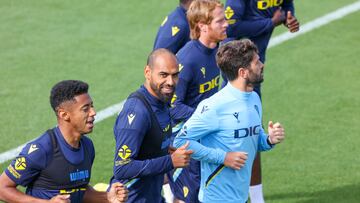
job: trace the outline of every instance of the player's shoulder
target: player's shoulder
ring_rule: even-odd
[[[144,103],[139,97],[132,95],[133,96],[129,96],[125,102],[123,108],[121,112],[128,114],[129,113],[142,113],[147,114],[147,109]]]
[[[151,118],[151,113],[148,109],[143,101],[139,98],[135,96],[129,96],[125,102],[125,103],[121,112],[120,112],[116,121],[116,128],[122,129],[123,128],[135,128],[140,127],[146,125],[150,122]]]
[[[173,10],[168,16],[169,19],[168,20],[174,23],[176,23],[180,25],[188,25],[185,11],[184,10],[184,9],[179,6]]]
[[[252,91],[250,97],[253,102],[257,103],[261,103],[261,99],[258,93],[254,91]]]
[[[51,153],[53,149],[52,141],[48,131],[47,131],[35,139],[26,144],[22,152],[26,154],[36,154],[32,152],[34,152],[39,150],[40,153]]]
[[[198,105],[195,112],[203,117],[209,117],[216,116],[218,111],[217,99],[213,96],[217,95],[215,93],[214,95],[201,101]]]
[[[53,150],[53,146],[52,143],[51,138],[48,133],[49,132],[46,132],[42,134],[42,135],[26,144],[18,156],[16,160],[19,161],[17,160],[23,159],[29,161],[29,160],[34,164],[40,167],[44,167],[52,154]]]
[[[196,61],[197,55],[195,54],[193,54],[197,52],[197,50],[195,44],[195,40],[190,40],[180,49],[176,55],[180,63],[181,61],[185,62],[189,62]]]

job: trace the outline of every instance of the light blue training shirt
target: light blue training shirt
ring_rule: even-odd
[[[266,151],[273,147],[267,143],[267,135],[262,127],[262,108],[259,96],[254,92],[243,92],[228,83],[223,89],[209,98],[202,101],[198,106],[191,118],[186,122],[174,141],[175,147],[180,147],[188,141],[191,143],[188,148],[194,151],[192,158],[201,161],[201,183],[199,195],[199,200],[204,203],[213,202],[225,202],[229,203],[236,202],[247,202],[252,166],[257,151]],[[248,158],[244,166],[239,170],[232,169],[223,165],[225,158],[227,152],[234,152],[232,151],[248,152]]]

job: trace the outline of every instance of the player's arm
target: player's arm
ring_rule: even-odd
[[[170,155],[168,155],[152,159],[142,160],[137,160],[136,157],[138,156],[141,144],[146,133],[151,126],[150,116],[147,110],[140,100],[133,98],[129,98],[124,106],[123,110],[118,117],[114,129],[114,133],[116,141],[116,152],[114,162],[114,175],[116,179],[128,179],[161,174],[171,170],[173,166]]]
[[[261,127],[259,139],[258,141],[259,151],[264,151],[269,150],[275,146],[277,144],[281,142],[285,139],[285,131],[281,124],[277,122],[275,124],[271,121],[269,121],[268,126],[268,135],[266,134],[262,128]]]
[[[225,15],[228,21],[229,25],[227,29],[227,34],[229,38],[250,37],[255,37],[267,32],[271,31],[275,26],[272,18],[264,18],[256,20],[252,20],[250,21],[243,18],[245,11],[245,0],[227,0],[225,7]]]
[[[26,186],[34,180],[43,168],[45,168],[47,158],[45,150],[37,143],[30,143],[25,146],[22,151],[16,159],[12,161],[8,168],[4,171],[0,177],[0,199],[6,202],[23,203],[32,202],[36,203],[49,202],[49,200],[45,200],[36,198],[23,193],[17,189],[18,185]],[[69,195],[57,195],[50,200],[50,202],[70,202]]]
[[[121,203],[126,202],[126,201],[128,197],[128,191],[126,187],[122,184],[117,182],[112,184],[110,189],[109,192],[102,192],[96,191],[92,186],[88,185],[85,193],[84,196],[83,202],[86,203],[109,203],[107,202],[114,203]]]
[[[205,146],[198,142],[200,139],[210,135],[217,127],[218,123],[216,119],[216,114],[215,110],[209,108],[201,102],[198,107],[194,113],[190,118],[184,125],[176,137],[174,141],[174,146],[179,147],[183,145],[187,142],[189,142],[189,147],[187,148],[193,151],[192,158],[199,160],[217,164],[223,164],[226,156],[226,152],[220,149],[216,149]]]
[[[177,123],[189,119],[195,110],[195,109],[186,104],[185,101],[186,95],[187,95],[189,90],[188,90],[192,83],[192,80],[194,80],[195,75],[192,69],[192,64],[188,63],[184,60],[180,58],[179,59],[179,66],[182,67],[180,71],[178,84],[177,84],[175,92],[174,100],[172,102],[172,106],[170,110],[171,117],[175,123]]]

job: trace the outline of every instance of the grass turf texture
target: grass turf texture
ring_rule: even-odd
[[[0,42],[0,101],[0,137],[1,141],[0,152],[6,151],[36,137],[56,122],[48,101],[49,89],[56,82],[63,79],[79,79],[87,81],[97,110],[101,110],[126,98],[129,93],[137,88],[143,81],[143,68],[146,58],[152,47],[156,32],[165,15],[176,6],[177,1],[142,1],[123,3],[116,1],[99,2],[73,1],[2,1],[0,3]],[[355,146],[360,141],[357,135],[360,129],[357,125],[360,115],[358,86],[359,64],[357,60],[360,40],[358,35],[360,15],[358,12],[342,19],[273,48],[268,51],[265,78],[263,87],[264,103],[264,122],[270,119],[282,121],[287,131],[287,139],[284,144],[276,147],[274,151],[263,154],[263,177],[265,197],[269,202],[357,202],[360,198],[358,192],[360,188],[360,172],[356,169],[359,162]],[[97,124],[94,131],[90,136],[94,141],[96,149],[96,156],[91,183],[108,182],[111,175],[114,146],[112,131],[115,116]],[[298,18],[302,24],[354,1],[346,0],[342,1],[330,0],[325,2],[304,1],[295,1]],[[4,170],[9,162],[0,165]],[[280,29],[276,34],[284,30]]]

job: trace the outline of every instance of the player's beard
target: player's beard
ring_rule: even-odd
[[[165,84],[161,84],[158,86],[154,83],[150,82],[150,88],[154,91],[158,98],[160,100],[165,103],[169,103],[172,98],[174,94],[175,90],[175,86],[168,85],[164,83]],[[165,87],[166,88],[168,88],[172,89],[171,92],[164,92]]]
[[[255,87],[255,86],[259,86],[264,80],[263,75],[263,68],[260,74],[258,74],[254,73],[250,68],[249,70],[249,77],[246,82],[246,83],[251,85]]]

